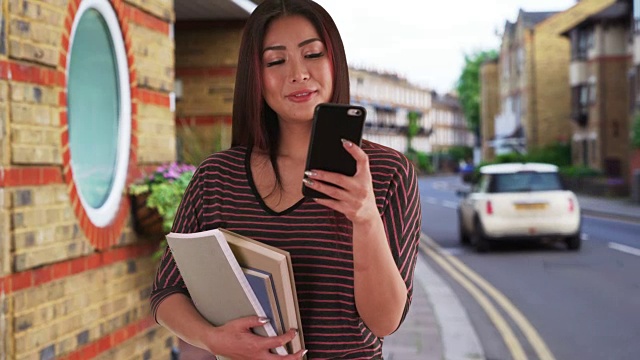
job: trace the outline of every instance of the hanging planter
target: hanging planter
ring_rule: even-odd
[[[157,209],[147,206],[147,200],[149,196],[148,192],[136,195],[130,195],[131,207],[132,207],[133,225],[134,230],[140,235],[151,237],[159,237],[164,235],[165,233],[163,229],[163,219]]]
[[[131,199],[134,229],[139,235],[158,237],[162,237],[170,231],[175,216],[182,197],[195,171],[195,167],[191,165],[173,163],[160,166],[150,175],[144,176],[129,187],[129,194]]]

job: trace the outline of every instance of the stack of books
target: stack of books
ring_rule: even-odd
[[[201,232],[185,234],[177,233],[170,233],[166,235],[169,246],[195,306],[202,316],[215,326],[220,326],[239,317],[256,316],[269,318],[270,322],[260,327],[254,328],[255,333],[264,336],[273,336],[280,335],[292,328],[298,329],[298,335],[286,346],[273,349],[276,354],[285,355],[304,349],[302,329],[290,255],[288,252],[220,228]]]

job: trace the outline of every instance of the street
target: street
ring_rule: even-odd
[[[488,254],[479,254],[459,244],[456,210],[458,201],[455,190],[463,186],[457,176],[420,178],[420,185],[423,208],[423,231],[433,240],[441,255],[433,254],[426,257],[430,266],[448,282],[467,311],[484,349],[486,359],[529,359],[598,360],[605,359],[628,360],[637,359],[640,352],[640,311],[640,224],[583,215],[583,248],[577,252],[567,251],[564,244],[541,244],[521,243],[495,246]],[[481,296],[469,290],[469,285],[457,281],[450,268],[472,280],[476,288],[482,290]],[[490,300],[489,304],[479,301],[480,296]],[[452,266],[442,266],[443,259]]]

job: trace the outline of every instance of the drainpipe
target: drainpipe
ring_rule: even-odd
[[[527,121],[529,122],[528,126],[531,130],[531,134],[528,136],[532,139],[531,144],[526,141],[528,137],[526,133],[524,138],[525,142],[525,149],[528,150],[531,145],[534,144],[538,145],[538,119],[537,115],[538,111],[537,106],[538,100],[537,102],[536,81],[537,83],[536,70],[535,35],[534,27],[529,29],[531,46],[531,65],[530,88],[529,95],[531,98],[531,105],[527,111]]]

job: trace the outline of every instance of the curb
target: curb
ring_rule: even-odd
[[[416,263],[416,276],[415,280],[419,281],[425,290],[432,305],[434,314],[440,330],[445,360],[470,360],[485,359],[485,354],[476,332],[465,309],[451,288],[434,269],[426,261]],[[439,252],[436,243],[425,234],[421,233],[421,242],[434,252]],[[423,255],[428,256],[424,249],[420,249]]]
[[[624,221],[635,223],[640,223],[640,217],[638,216],[603,211],[581,208],[582,215],[601,218]]]

